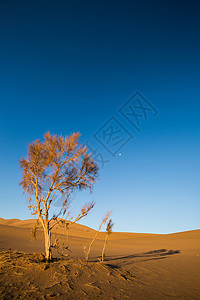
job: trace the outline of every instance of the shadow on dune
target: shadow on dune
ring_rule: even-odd
[[[159,249],[160,250],[155,250],[143,253],[148,255],[154,254],[158,254],[162,256],[170,255],[180,253],[180,250],[173,250]]]
[[[124,256],[112,256],[105,258],[105,260],[103,261],[110,263],[108,262],[117,261],[118,263],[122,262],[125,263],[123,262],[130,259],[141,258],[148,258],[142,261],[152,260],[163,259],[175,254],[179,254],[180,252],[180,250],[173,250],[161,249],[157,249],[159,250],[155,250],[146,252],[139,254],[130,255]]]

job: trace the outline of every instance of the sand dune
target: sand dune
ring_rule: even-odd
[[[31,254],[22,254],[22,252],[31,253],[40,253],[44,251],[43,231],[39,228],[35,242],[30,237],[30,231],[36,220],[27,220],[21,221],[17,219],[5,220],[0,218],[1,283],[0,296],[7,298],[17,296],[26,299],[48,299],[53,297],[57,299],[178,299],[200,299],[200,230],[163,235],[157,234],[121,233],[113,233],[108,241],[105,263],[101,264],[97,261],[101,254],[105,233],[100,232],[92,248],[89,263],[84,263],[84,259],[83,246],[88,244],[95,233],[94,230],[82,225],[75,224],[67,231],[61,228],[55,229],[52,234],[52,239],[58,237],[60,241],[68,245],[71,250],[69,260],[54,261],[47,270],[41,270],[43,263],[31,260]],[[40,283],[39,277],[48,282],[49,277],[52,285],[46,290]],[[28,289],[28,279],[31,275],[34,279],[30,282],[35,288],[35,292]],[[12,288],[6,285],[5,280],[9,276]],[[16,275],[19,271],[23,273],[23,285],[20,279],[20,275]],[[78,273],[75,277],[73,271]],[[14,261],[15,266],[11,265]],[[60,278],[55,280],[56,276]]]

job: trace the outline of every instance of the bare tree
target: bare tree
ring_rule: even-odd
[[[46,260],[50,261],[52,257],[51,252],[51,229],[60,221],[56,219],[61,215],[64,216],[68,208],[68,202],[70,194],[76,189],[81,190],[89,188],[91,192],[98,175],[98,166],[87,152],[87,147],[79,144],[80,133],[74,133],[67,137],[52,135],[49,132],[44,135],[44,141],[37,140],[28,146],[28,153],[27,158],[22,158],[19,163],[23,173],[21,185],[28,198],[29,204],[28,206],[31,211],[32,215],[36,215],[43,228],[45,241],[45,252]],[[50,218],[50,210],[52,203],[58,196],[62,196],[62,204],[58,213]],[[93,204],[87,204],[82,211],[83,214],[87,214]]]
[[[106,235],[103,248],[102,253],[102,263],[104,260],[105,254],[105,250],[107,242],[109,235],[111,235],[114,224],[111,219],[110,219],[107,224],[106,229]]]
[[[88,249],[87,250],[85,246],[84,248],[85,256],[85,260],[88,261],[90,250],[91,252],[91,248],[95,240],[96,239],[99,232],[102,226],[102,225],[106,223],[111,213],[111,211],[108,211],[104,217],[103,217],[98,229],[95,234],[92,240],[89,245]]]

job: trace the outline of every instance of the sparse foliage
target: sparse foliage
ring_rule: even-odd
[[[70,228],[70,227],[88,214],[90,210],[94,207],[95,203],[96,202],[93,202],[89,203],[85,203],[80,212],[74,220],[73,221],[73,217],[70,217],[70,212],[68,212],[66,219],[60,219],[55,222],[51,228],[52,228],[57,225],[60,224],[60,226],[64,228],[66,231],[68,237],[68,231]],[[57,238],[51,247],[56,250],[59,255],[63,257],[67,257],[69,256],[69,252],[71,252],[69,248],[69,246],[65,246],[64,243],[60,244]],[[66,250],[68,251],[66,254]]]
[[[73,217],[70,217],[70,213],[69,211],[65,219],[66,220],[60,219],[58,219],[58,216],[54,216],[52,219],[52,221],[55,221],[50,228],[51,229],[52,229],[57,225],[59,224],[67,230],[72,225],[77,222],[84,217],[88,215],[89,211],[94,207],[95,203],[94,201],[93,201],[89,203],[85,203],[81,209],[80,213],[77,216],[73,221]]]
[[[23,177],[20,184],[28,197],[29,207],[33,215],[37,215],[39,221],[43,227],[45,239],[45,252],[47,261],[51,260],[51,230],[55,225],[59,223],[58,217],[61,215],[64,216],[68,208],[70,194],[76,189],[81,190],[88,189],[92,190],[93,184],[95,183],[98,173],[98,166],[87,152],[87,146],[82,147],[79,144],[80,133],[74,133],[67,137],[52,135],[49,132],[44,135],[44,141],[37,140],[28,146],[28,156],[20,160],[20,166],[23,171]],[[50,216],[50,210],[52,203],[58,196],[62,196],[62,204],[60,210],[56,215]],[[87,215],[87,214],[94,204],[86,204],[82,209],[80,218]]]
[[[103,248],[102,253],[102,263],[104,260],[105,254],[105,250],[107,243],[108,238],[111,234],[113,229],[114,224],[110,218],[109,220],[106,227],[106,235]]]
[[[90,250],[91,252],[91,248],[95,240],[96,239],[99,232],[102,226],[102,225],[106,223],[111,213],[111,211],[108,211],[104,217],[103,217],[98,229],[95,234],[95,235],[92,240],[90,244],[89,245],[88,250],[85,245],[84,247],[85,259],[87,261],[88,261]]]

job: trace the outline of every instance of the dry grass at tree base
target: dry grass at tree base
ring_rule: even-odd
[[[41,254],[34,253],[34,254],[15,251],[2,251],[0,254],[0,272],[1,276],[0,283],[0,298],[3,299],[83,299],[94,299],[98,297],[103,297],[103,299],[112,299],[113,295],[123,295],[123,289],[125,289],[128,298],[128,285],[130,289],[130,284],[134,286],[134,276],[129,273],[118,269],[106,264],[102,264],[99,262],[85,262],[84,260],[76,259],[71,259],[67,260],[61,259],[56,259],[50,263],[45,263],[45,257]]]

